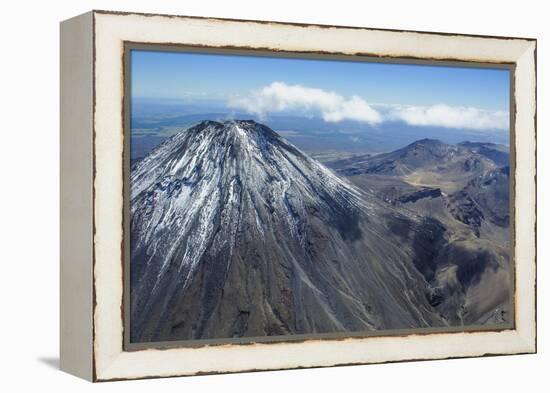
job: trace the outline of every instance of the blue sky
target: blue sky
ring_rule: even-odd
[[[356,62],[260,57],[132,50],[132,92],[135,97],[166,98],[208,97],[214,99],[222,99],[239,94],[245,94],[250,90],[269,84],[274,81],[283,81],[289,84],[298,84],[337,92],[343,95],[358,95],[369,102],[376,103],[419,105],[445,104],[450,105],[472,106],[489,110],[508,110],[509,100],[509,71],[500,69],[471,68]]]
[[[365,121],[372,125],[391,120],[403,121],[411,125],[450,127],[477,129],[508,129],[509,93],[509,70],[499,69],[415,65],[267,57],[132,50],[132,97],[182,99],[194,101],[215,100],[232,109],[261,115],[277,112],[291,111],[322,116],[328,122],[347,120]]]

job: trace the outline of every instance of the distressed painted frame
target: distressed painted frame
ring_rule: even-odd
[[[96,381],[344,365],[536,352],[536,39],[490,37],[329,26],[93,11],[62,23],[61,30],[61,155],[61,368],[89,380]],[[371,57],[390,60],[398,59],[507,64],[515,68],[513,80],[515,105],[512,117],[516,136],[513,140],[514,184],[514,205],[515,315],[514,328],[500,331],[455,332],[327,339],[311,339],[301,342],[256,343],[161,349],[125,350],[123,313],[124,269],[123,207],[124,203],[124,53],[125,43],[139,43],[234,49]],[[75,142],[80,147],[79,154],[70,153]]]

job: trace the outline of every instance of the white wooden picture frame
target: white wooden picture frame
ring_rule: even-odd
[[[177,16],[92,11],[61,23],[61,369],[90,381],[99,381],[345,365],[417,360],[532,353],[536,350],[536,39],[476,36],[333,26],[308,25]],[[124,80],[124,56],[126,43],[196,47],[232,50],[252,50],[294,53],[308,55],[364,56],[391,61],[473,62],[509,65],[513,71],[513,136],[511,140],[513,203],[512,216],[515,272],[514,319],[513,328],[497,331],[463,331],[359,337],[311,338],[303,341],[236,343],[185,347],[126,349],[124,341],[124,225]]]

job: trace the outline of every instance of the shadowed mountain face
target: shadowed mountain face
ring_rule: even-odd
[[[503,145],[496,144],[490,143],[468,142],[463,142],[458,144],[459,147],[465,148],[471,151],[487,157],[499,166],[509,166],[510,163],[508,147]]]
[[[510,259],[511,249],[509,205],[509,155],[504,146],[486,143],[463,142],[457,145],[448,145],[436,140],[420,140],[399,150],[375,156],[358,156],[328,163],[330,167],[360,188],[375,195],[388,204],[396,208],[415,212],[425,217],[425,228],[430,227],[434,235],[428,247],[419,249],[415,263],[433,290],[429,297],[432,305],[450,320],[451,324],[498,323],[509,321],[511,310],[511,273]]]
[[[360,331],[504,322],[509,311],[508,250],[503,239],[505,209],[494,208],[505,192],[505,173],[493,161],[469,147],[456,147],[429,140],[420,141],[396,152],[378,156],[353,158],[335,163],[336,174],[294,147],[267,127],[253,121],[204,122],[170,138],[131,168],[131,261],[130,274],[131,342],[140,342]],[[445,194],[444,188],[408,183],[403,179],[429,169],[462,174],[454,195]],[[462,201],[473,199],[482,216],[476,237],[469,215],[474,216]]]
[[[452,213],[459,220],[467,224],[471,223],[478,228],[483,220],[503,228],[509,227],[509,167],[507,166],[485,172],[471,179],[463,189],[451,195],[449,199]]]
[[[400,211],[352,185],[298,150],[265,126],[251,121],[213,122],[206,121],[169,139],[131,169],[131,338],[133,342],[236,337],[446,326],[450,321],[429,303],[433,289],[415,264],[420,252],[430,244],[434,232],[420,215],[406,210]]]

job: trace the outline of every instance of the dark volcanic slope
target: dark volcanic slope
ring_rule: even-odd
[[[468,142],[468,141],[457,144],[461,147],[477,153],[486,157],[493,161],[500,166],[509,166],[510,163],[509,158],[509,151],[508,146],[490,143]]]
[[[341,180],[319,163],[305,155],[268,128],[252,121],[216,122],[206,121],[169,139],[133,167],[131,177],[131,338],[133,342],[385,329],[437,326],[445,326],[449,321],[430,303],[433,290],[414,263],[433,240],[433,229],[414,213],[401,212]]]
[[[505,323],[509,321],[513,286],[511,282],[511,243],[509,221],[509,155],[505,146],[486,143],[463,142],[457,145],[449,145],[433,140],[420,140],[401,149],[388,153],[375,156],[361,156],[333,162],[328,164],[360,188],[377,196],[391,206],[416,212],[425,217],[424,228],[432,227],[433,241],[418,248],[415,263],[433,289],[430,298],[430,303],[453,324]]]
[[[465,223],[473,223],[476,227],[480,226],[482,220],[486,220],[500,227],[509,227],[509,213],[510,209],[509,200],[509,168],[508,166],[488,171],[471,179],[462,190],[450,195],[450,204],[452,212],[456,218]]]

